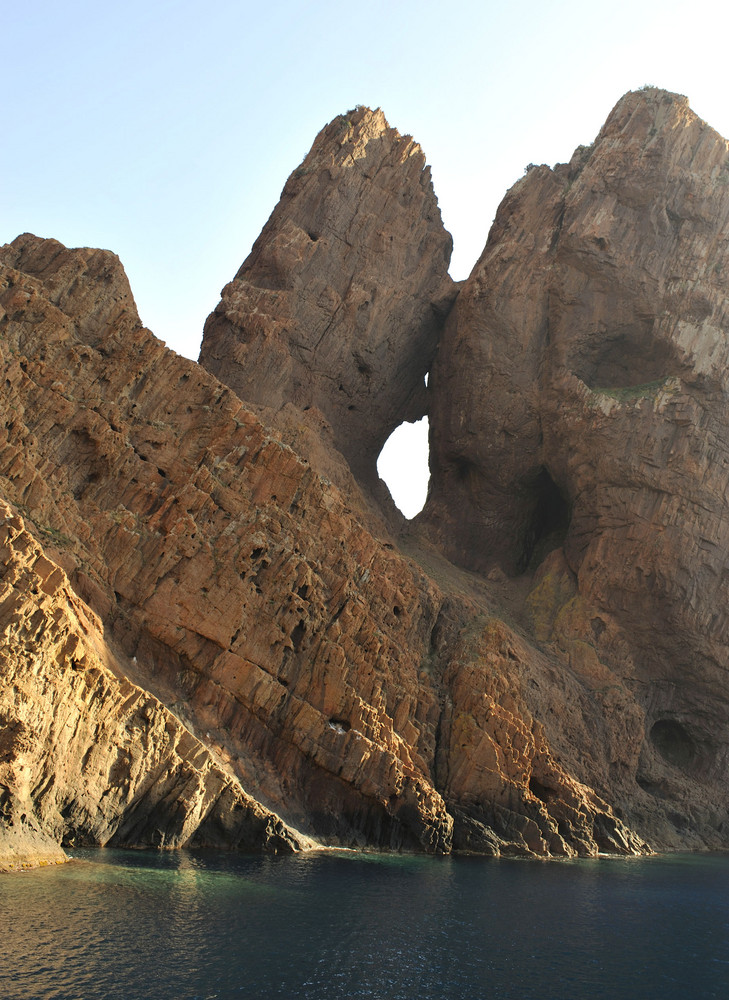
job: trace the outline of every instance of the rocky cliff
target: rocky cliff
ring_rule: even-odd
[[[684,97],[650,89],[624,96],[591,146],[579,148],[568,165],[532,167],[508,194],[498,212],[489,240],[449,319],[432,375],[432,487],[424,520],[450,557],[483,573],[502,571],[531,590],[524,605],[524,623],[534,636],[582,677],[609,714],[620,705],[620,719],[608,725],[607,740],[619,734],[622,750],[611,763],[603,785],[629,798],[639,814],[665,806],[682,836],[709,827],[727,836],[726,791],[729,732],[727,590],[729,409],[727,402],[729,231],[729,153],[726,141],[693,114]],[[633,791],[635,783],[651,797],[642,801]]]
[[[0,612],[4,692],[0,734],[0,782],[3,825],[0,829],[0,869],[56,862],[64,857],[60,845],[129,843],[159,847],[207,846],[297,850],[311,845],[247,795],[226,767],[157,699],[130,681],[104,636],[101,622],[74,593],[63,570],[51,561],[8,504],[0,503],[0,553],[2,557]]]
[[[400,423],[421,418],[427,410],[425,378],[433,360],[442,319],[456,293],[447,272],[453,243],[443,225],[422,148],[390,127],[381,111],[358,108],[332,121],[319,135],[306,159],[289,177],[279,203],[234,280],[223,289],[221,302],[206,323],[199,362],[229,385],[246,402],[263,405],[266,421],[275,423],[288,403],[296,408],[296,423],[325,419],[334,445],[370,490],[377,485],[376,462],[385,440]]]
[[[141,325],[123,270],[115,256],[24,235],[0,250],[0,348],[3,366],[0,491],[5,500],[0,782],[4,859],[54,859],[61,843],[213,844],[291,851],[319,843],[399,849],[555,855],[726,845],[727,654],[723,607],[726,439],[724,297],[727,146],[674,95],[651,90],[624,97],[591,148],[579,149],[568,166],[534,168],[506,195],[480,261],[457,297],[446,272],[450,250],[420,148],[388,126],[381,113],[358,109],[324,128],[206,327],[199,366],[170,352]],[[427,508],[415,524],[392,518],[374,470],[377,452],[393,427],[428,410],[431,420],[431,486]]]

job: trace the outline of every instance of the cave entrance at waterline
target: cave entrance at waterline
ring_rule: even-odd
[[[407,519],[413,519],[422,509],[426,499],[429,479],[428,418],[424,416],[421,420],[412,423],[404,422],[392,432],[382,449],[377,462],[378,474],[387,486],[395,504]]]

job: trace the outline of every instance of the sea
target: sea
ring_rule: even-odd
[[[69,864],[0,877],[0,999],[7,1000],[267,1000],[271,998],[406,1000],[704,1000],[729,997],[729,855],[707,854],[539,862],[522,859],[401,856],[328,851],[294,856],[251,857],[219,852],[147,852],[100,849],[75,851]]]

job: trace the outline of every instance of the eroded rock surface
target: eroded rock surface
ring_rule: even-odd
[[[429,385],[433,475],[428,506],[419,522],[395,533],[373,506],[375,456],[391,427],[426,408],[423,381],[453,289],[444,273],[449,249],[419,148],[364,108],[324,129],[208,325],[201,357],[226,382],[168,350],[141,326],[122,267],[114,255],[25,236],[0,249],[0,493],[11,506],[2,510],[0,799],[5,857],[57,860],[62,840],[155,844],[209,843],[296,850],[317,842],[382,848],[553,856],[728,846],[726,778],[729,714],[726,572],[728,412],[726,402],[727,144],[674,95],[650,90],[623,98],[592,147],[580,148],[567,166],[531,168],[502,203],[483,255],[448,318]]]
[[[649,88],[621,99],[592,146],[579,148],[568,165],[532,167],[505,197],[481,259],[459,296],[442,342],[432,378],[432,490],[425,518],[450,557],[482,572],[525,579],[537,570],[526,616],[538,639],[554,649],[602,700],[619,696],[636,720],[629,753],[612,762],[601,786],[632,802],[633,816],[647,812],[630,786],[636,782],[653,797],[654,814],[674,810],[660,836],[671,838],[671,823],[684,835],[724,840],[729,832],[724,805],[729,747],[729,645],[726,556],[729,543],[727,361],[729,245],[729,155],[727,142],[692,113],[685,98]]]
[[[265,406],[269,423],[288,404],[297,407],[299,421],[326,419],[330,426],[334,446],[345,456],[356,476],[371,488],[377,481],[376,460],[389,434],[402,422],[420,419],[426,412],[425,378],[433,359],[443,315],[456,293],[447,272],[453,243],[443,227],[424,154],[416,142],[389,127],[382,112],[359,107],[325,126],[302,164],[289,176],[279,203],[234,280],[223,289],[221,302],[206,323],[199,362],[247,401]]]
[[[293,827],[328,843],[448,852],[455,843],[478,850],[592,854],[605,844],[600,824],[616,825],[609,806],[579,786],[553,758],[516,680],[489,693],[462,680],[461,660],[473,678],[484,674],[479,643],[490,647],[487,594],[451,596],[394,547],[393,539],[375,537],[341,492],[262,425],[232,392],[199,367],[168,350],[145,330],[128,302],[109,325],[64,313],[50,276],[73,264],[88,288],[89,306],[122,281],[106,280],[113,256],[66,249],[26,236],[3,250],[2,292],[5,426],[0,441],[0,484],[121,649],[135,681],[173,709],[254,797]],[[535,772],[552,774],[552,802],[538,798],[529,782]],[[559,823],[563,794],[579,800],[573,827]],[[640,842],[617,823],[614,849],[640,849]],[[498,800],[498,828],[487,831],[491,800]],[[496,663],[512,663],[508,654],[498,654]],[[474,713],[480,722],[462,727]],[[470,762],[456,769],[461,754]]]
[[[251,798],[193,734],[155,698],[125,678],[119,662],[104,638],[101,622],[73,591],[63,570],[51,560],[6,503],[0,502],[0,853],[0,870],[65,860],[61,846],[84,844],[171,847],[194,846],[233,846],[274,851],[303,849],[311,844]]]
[[[63,313],[44,281],[62,265],[49,265],[46,241],[26,237],[5,250],[6,261],[22,261],[25,271],[3,270],[6,427],[0,447],[0,472],[5,490],[52,547],[80,594],[101,616],[111,634],[151,684],[184,709],[254,795],[327,840],[447,850],[452,821],[432,783],[426,761],[432,759],[439,708],[433,689],[418,690],[418,666],[439,605],[433,587],[424,575],[369,535],[339,492],[265,428],[230,391],[202,369],[171,352],[142,327],[133,308],[120,312],[114,324],[93,326]],[[85,280],[103,298],[110,258],[53,245],[52,252],[78,261]]]

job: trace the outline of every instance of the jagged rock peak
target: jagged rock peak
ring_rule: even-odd
[[[691,108],[687,96],[647,85],[634,91],[629,91],[620,98],[608,116],[598,135],[596,142],[633,130],[638,131],[642,130],[652,132],[651,138],[666,126],[670,129],[689,124],[696,123],[710,131],[718,138],[718,134],[699,118]]]
[[[624,719],[634,718],[610,764],[615,773],[634,774],[639,788],[695,816],[686,826],[712,825],[711,804],[724,795],[728,741],[729,585],[724,567],[729,535],[726,393],[729,386],[729,153],[726,141],[692,112],[684,98],[651,88],[623,96],[592,145],[578,149],[569,164],[532,169],[512,187],[500,206],[483,255],[463,288],[450,315],[431,378],[431,492],[423,519],[454,561],[489,574],[506,574],[531,594],[526,603],[538,634],[592,685],[615,692]],[[606,717],[617,708],[605,702]]]
[[[94,330],[104,331],[125,315],[134,323],[140,323],[136,306],[123,265],[115,254],[104,249],[81,248],[69,249],[56,240],[42,238],[26,232],[0,248],[3,265],[39,279],[43,284],[45,298],[67,316],[73,316],[81,336],[93,335]]]
[[[291,175],[282,194],[295,193],[290,190],[292,181],[300,178],[304,171],[332,165],[340,167],[350,159],[355,160],[375,156],[372,166],[382,159],[382,153],[389,153],[403,162],[414,156],[418,171],[423,171],[425,184],[430,183],[430,169],[427,165],[421,146],[409,135],[401,135],[397,129],[390,127],[381,108],[373,109],[360,105],[336,117],[319,132],[309,153],[299,169]],[[390,148],[383,147],[380,153],[374,152],[369,143],[384,139]]]
[[[221,302],[206,323],[199,362],[246,400],[278,412],[289,402],[305,413],[316,408],[331,425],[334,443],[362,481],[374,483],[376,458],[390,432],[404,420],[419,419],[426,411],[424,379],[434,356],[442,315],[454,297],[453,285],[447,273],[453,241],[443,227],[424,153],[414,140],[390,128],[382,112],[360,107],[335,119],[320,132],[304,162],[289,176],[279,203],[234,280],[223,289]]]
[[[308,420],[312,437],[330,417],[338,445],[365,477],[378,440],[397,413],[420,407],[449,244],[418,148],[364,108],[328,126],[287,188],[263,235],[209,322],[203,351],[258,405],[258,415],[207,371],[168,350],[139,323],[121,267],[112,255],[24,237],[0,251],[0,390],[6,419],[0,423],[0,536],[0,674],[0,855],[57,858],[59,840],[304,848],[312,837],[340,845],[570,856],[649,848],[727,847],[726,762],[729,757],[728,472],[729,162],[726,143],[670,94],[647,90],[622,98],[596,142],[577,151],[569,164],[531,169],[504,198],[482,256],[447,320],[430,380],[433,488],[422,525],[453,559],[479,572],[459,571],[414,529],[385,541],[343,489],[269,424]]]
[[[671,377],[710,378],[723,386],[729,366],[725,334],[729,311],[723,274],[729,263],[729,155],[727,142],[690,110],[686,98],[654,88],[627,93],[614,108],[593,144],[577,148],[569,164],[531,168],[507,193],[498,210],[484,252],[460,294],[440,346],[431,381],[431,475],[430,518],[453,559],[485,567],[498,563],[510,573],[529,563],[545,505],[541,487],[547,465],[556,475],[545,430],[560,420],[559,413],[545,414],[545,391],[560,378],[571,374],[585,390],[625,388]]]

